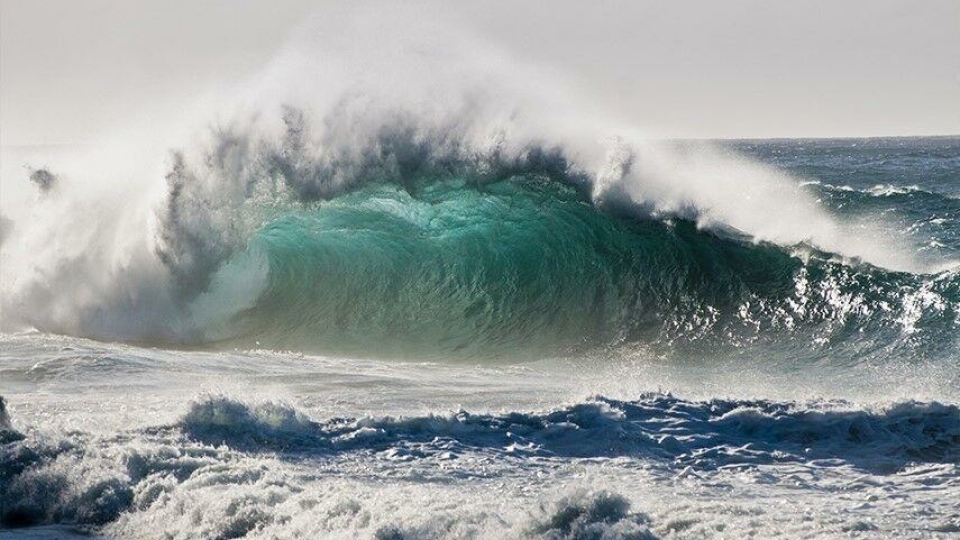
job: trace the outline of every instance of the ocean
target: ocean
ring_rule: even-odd
[[[326,120],[322,137],[310,138],[311,118],[288,106],[270,129],[214,129],[203,146],[160,156],[163,168],[141,183],[79,181],[101,157],[56,159],[50,149],[8,150],[3,188],[26,185],[22,204],[3,207],[0,346],[0,539],[92,537],[145,540],[260,538],[482,539],[947,538],[960,534],[960,137],[703,141],[603,141],[600,149],[479,132],[479,127],[393,117],[358,137],[353,121]]]

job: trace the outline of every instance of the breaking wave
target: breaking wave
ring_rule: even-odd
[[[259,93],[196,141],[152,156],[169,156],[161,174],[134,158],[133,170],[109,173],[124,152],[111,148],[74,166],[35,169],[29,176],[41,190],[31,219],[2,227],[4,330],[26,327],[63,334],[173,346],[265,347],[362,356],[534,358],[616,348],[707,350],[756,343],[802,343],[845,348],[846,359],[879,353],[939,357],[956,350],[960,300],[960,278],[949,250],[931,260],[918,260],[915,248],[889,237],[890,225],[870,214],[847,220],[824,207],[813,188],[784,172],[710,145],[655,143],[588,106],[556,106],[557,95],[542,87],[533,93],[516,90],[524,68],[470,57],[483,48],[450,37],[449,54],[462,60],[439,65],[413,54],[410,66],[385,66],[377,51],[351,51],[376,77],[361,77],[342,66],[310,63],[332,55],[287,54],[258,84]],[[329,29],[336,46],[360,47],[347,27]],[[873,199],[912,195],[914,190],[879,186],[868,192]],[[320,87],[309,74],[336,73]],[[942,212],[953,212],[956,201],[945,198]],[[403,92],[388,83],[402,73]],[[153,142],[137,152],[156,152]],[[332,45],[311,43],[308,51]]]
[[[176,153],[166,178],[168,190],[147,262],[119,269],[100,298],[91,298],[89,280],[75,288],[55,274],[90,261],[62,262],[10,296],[16,308],[48,300],[54,309],[33,309],[21,315],[34,327],[57,332],[165,343],[238,345],[377,356],[538,357],[625,346],[703,348],[805,337],[823,345],[840,344],[857,350],[938,354],[956,347],[960,280],[954,269],[928,274],[889,270],[856,256],[830,252],[820,245],[842,230],[826,216],[802,215],[836,229],[822,239],[784,229],[778,221],[769,232],[737,201],[694,183],[684,190],[705,190],[646,197],[643,190],[665,190],[653,172],[634,177],[644,156],[623,145],[607,159],[600,173],[590,172],[558,147],[493,145],[482,152],[457,136],[463,128],[424,129],[397,119],[345,149],[338,144],[343,134],[326,135],[316,156],[308,150],[309,130],[303,112],[287,107],[279,140],[222,132],[199,161]],[[749,163],[737,165],[735,181],[767,196],[789,196],[806,206],[802,187],[760,177]]]

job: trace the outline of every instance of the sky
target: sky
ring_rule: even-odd
[[[577,84],[580,92],[649,132],[669,137],[766,138],[960,134],[960,0],[873,0],[778,2],[764,0],[554,2],[518,1],[448,2],[423,9],[443,11],[516,59],[560,74]],[[79,144],[136,116],[178,111],[212,88],[227,88],[258,72],[306,19],[320,17],[341,4],[299,0],[254,1],[248,0],[0,0],[0,145]]]

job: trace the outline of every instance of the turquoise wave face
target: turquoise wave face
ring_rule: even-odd
[[[815,347],[861,356],[868,353],[939,354],[955,350],[960,284],[955,275],[925,276],[886,272],[864,265],[846,265],[806,247],[803,260],[779,247],[752,243],[699,230],[692,222],[640,219],[600,210],[570,182],[529,174],[482,185],[460,179],[425,178],[405,185],[371,185],[318,204],[281,215],[260,229],[247,248],[267,255],[268,282],[255,304],[235,317],[224,334],[230,344],[363,356],[421,358],[537,358],[599,349],[640,347],[696,353],[768,343],[799,350]]]

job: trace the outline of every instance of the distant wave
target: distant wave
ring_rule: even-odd
[[[801,182],[802,186],[812,186],[826,191],[835,193],[870,197],[875,198],[920,197],[954,207],[957,203],[957,197],[950,194],[944,193],[914,185],[875,184],[866,188],[856,188],[850,185],[841,184],[837,185],[814,180]]]
[[[845,408],[845,403],[798,404],[763,401],[714,400],[707,402],[690,402],[665,395],[652,394],[635,401],[620,401],[600,397],[568,408],[542,414],[512,413],[501,415],[472,414],[466,411],[427,417],[339,419],[324,423],[314,422],[295,410],[275,403],[251,406],[225,398],[213,398],[194,404],[179,426],[190,438],[212,445],[222,444],[248,451],[306,452],[319,454],[349,452],[367,449],[412,457],[475,450],[494,451],[502,456],[587,457],[639,456],[669,460],[679,467],[713,468],[729,465],[831,460],[878,472],[893,472],[911,462],[960,463],[960,408],[936,403],[901,403],[875,411]]]

